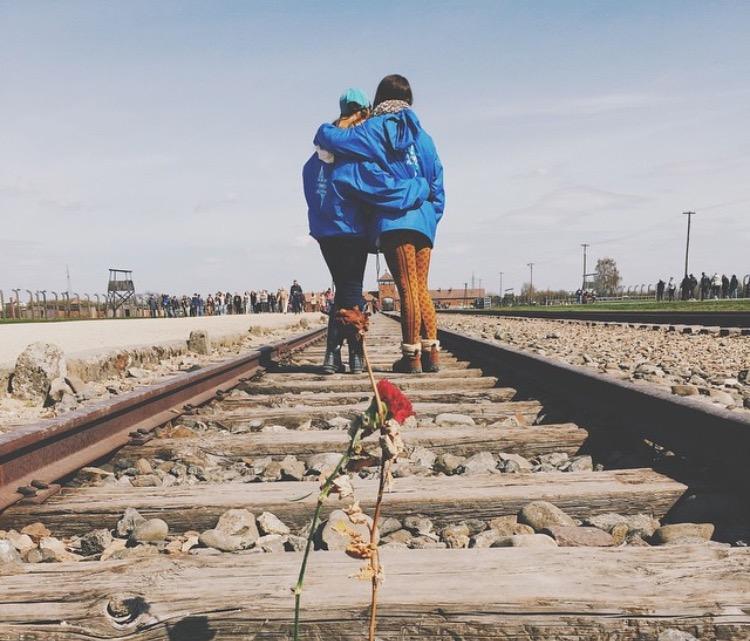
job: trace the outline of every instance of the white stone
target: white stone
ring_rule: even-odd
[[[203,329],[191,331],[187,342],[189,350],[195,353],[203,355],[211,355],[211,341],[207,330]]]
[[[245,509],[229,509],[219,519],[215,529],[227,535],[236,536],[240,538],[244,547],[248,547],[257,540],[260,536],[254,515]]]
[[[457,426],[472,426],[476,424],[473,418],[467,415],[452,413],[440,413],[435,418],[435,424],[438,426],[448,427]]]
[[[0,566],[8,564],[21,564],[22,559],[15,547],[7,540],[0,540]]]
[[[21,399],[33,401],[42,404],[46,399],[53,381],[59,378],[64,379],[67,373],[67,365],[63,352],[57,345],[41,342],[35,342],[28,346],[17,358],[11,381],[11,389],[14,396]]]
[[[534,533],[536,534],[527,534],[513,535],[505,537],[501,537],[493,543],[492,547],[558,547],[557,542],[551,537],[545,534]]]
[[[432,468],[438,456],[434,452],[423,447],[415,447],[409,457],[410,460],[426,468]]]
[[[273,535],[271,534],[285,535],[290,533],[290,528],[283,523],[280,519],[270,512],[263,512],[257,519],[257,524],[260,531],[263,535]]]
[[[507,461],[512,461],[516,463],[522,471],[531,471],[533,466],[527,459],[522,456],[517,454],[511,453],[500,452],[498,455],[500,461],[504,463]]]

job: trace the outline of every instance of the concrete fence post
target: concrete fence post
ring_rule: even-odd
[[[34,302],[33,292],[27,289],[24,291],[26,291],[29,297],[29,306],[30,316],[33,321],[35,317]]]
[[[43,309],[43,318],[46,320],[48,317],[47,301],[46,294],[46,290],[40,290],[36,293],[38,298],[41,293],[43,304],[42,311]]]
[[[20,306],[20,299],[19,294],[21,290],[15,288],[11,290],[16,293],[16,300],[14,310],[14,317],[18,319],[22,318],[21,317]]]

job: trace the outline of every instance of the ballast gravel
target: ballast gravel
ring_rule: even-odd
[[[590,368],[615,378],[656,387],[680,396],[688,396],[741,412],[750,410],[750,336],[738,334],[718,336],[714,333],[684,333],[665,329],[637,328],[621,326],[541,319],[489,318],[458,314],[440,316],[439,321],[442,328],[490,341],[508,345],[574,365]]]
[[[132,508],[127,508],[113,530],[96,529],[79,536],[56,539],[42,523],[33,523],[20,530],[0,531],[0,570],[24,563],[91,561],[142,557],[160,554],[210,556],[224,553],[243,554],[272,553],[304,550],[309,532],[309,525],[295,531],[272,513],[265,512],[257,516],[246,509],[230,509],[220,516],[215,526],[202,532],[196,531],[173,532],[166,521],[158,519],[147,520]],[[620,515],[612,513],[600,515],[581,521],[574,519],[552,504],[544,501],[535,501],[524,506],[518,513],[488,519],[465,519],[436,527],[430,518],[417,513],[400,519],[389,516],[382,517],[379,524],[380,546],[387,548],[414,549],[441,549],[521,547],[596,547],[705,544],[724,548],[730,545],[711,541],[714,526],[704,523],[684,523],[664,525],[647,514]],[[314,550],[345,550],[354,540],[369,541],[370,517],[347,509],[337,509],[318,525],[313,536]],[[140,537],[138,533],[150,530],[153,536]]]
[[[53,418],[83,407],[160,381],[179,372],[188,372],[309,330],[319,328],[327,322],[327,316],[312,313],[301,315],[264,314],[178,319],[149,319],[86,321],[52,324],[35,323],[30,326],[0,326],[0,357],[10,354],[9,349],[17,349],[19,355],[4,374],[0,370],[0,382],[8,374],[8,392],[0,391],[0,433],[40,419]],[[87,371],[107,371],[108,374],[84,380],[70,372],[71,364],[97,362],[113,361],[111,367],[82,367]],[[22,343],[28,336],[43,339],[24,348]],[[226,339],[211,344],[211,336]],[[226,332],[230,329],[237,332],[228,338]],[[194,348],[185,349],[189,342]]]

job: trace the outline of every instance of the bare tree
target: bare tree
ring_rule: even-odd
[[[614,294],[622,279],[614,259],[608,257],[597,259],[595,270],[594,288],[597,295],[602,296]]]

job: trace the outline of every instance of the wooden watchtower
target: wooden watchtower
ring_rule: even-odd
[[[135,302],[135,290],[131,270],[109,268],[109,279],[107,291],[107,305],[114,317],[118,317],[118,310],[122,310],[119,315],[129,316],[130,311],[129,306]]]

